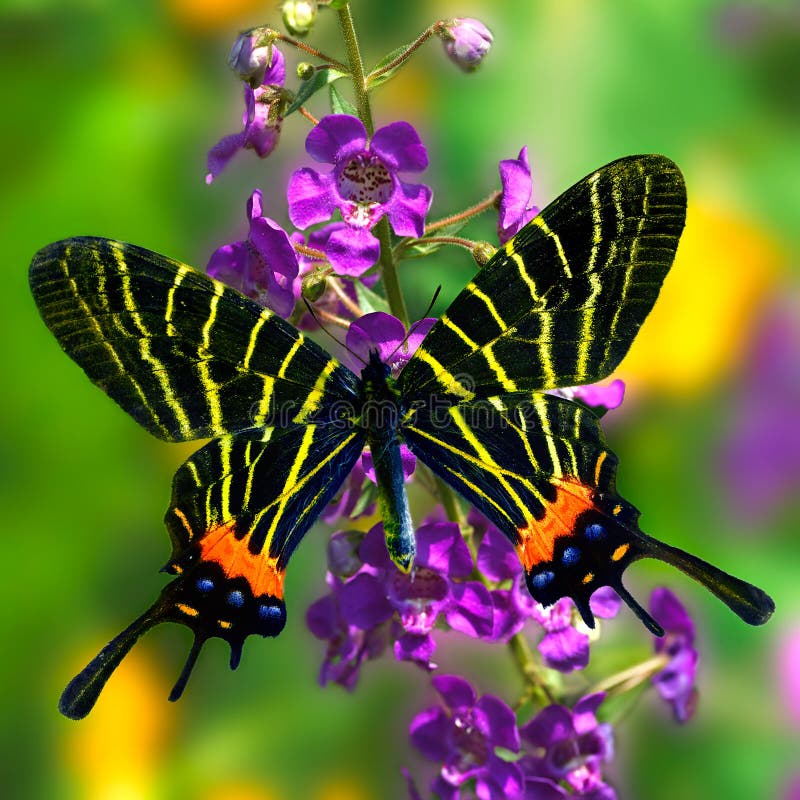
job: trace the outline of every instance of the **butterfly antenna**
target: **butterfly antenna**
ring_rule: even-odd
[[[391,361],[395,354],[405,346],[409,338],[416,328],[431,311],[441,291],[441,284],[436,289],[421,319],[410,325],[407,334],[403,339],[391,353],[386,360],[387,364]]]
[[[341,341],[327,328],[316,314],[314,308],[304,296],[303,300],[309,312],[322,331],[351,355],[365,366],[367,362],[357,353],[347,346],[345,342]]]

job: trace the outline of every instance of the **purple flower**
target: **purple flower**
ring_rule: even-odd
[[[473,568],[472,557],[456,523],[434,522],[424,524],[416,530],[417,552],[414,568],[409,574],[402,573],[389,558],[382,525],[378,524],[369,531],[358,549],[361,568],[345,580],[333,583],[336,605],[340,612],[339,625],[320,638],[353,638],[353,629],[364,632],[380,629],[390,622],[395,655],[398,660],[409,660],[428,670],[435,667],[431,660],[435,647],[432,631],[438,620],[442,619],[452,628],[475,638],[491,636],[493,607],[489,592],[480,582],[468,580]]]
[[[336,498],[327,505],[321,516],[322,520],[328,524],[332,524],[343,518],[353,519],[372,514],[374,510],[374,498],[368,502],[362,502],[362,496],[366,488],[365,481],[369,480],[359,459],[354,466]]]
[[[239,133],[226,136],[209,150],[207,162],[208,172],[205,183],[210,184],[221,172],[236,153],[241,149],[253,149],[260,158],[266,158],[277,146],[281,127],[281,119],[273,114],[270,120],[271,102],[275,94],[274,88],[283,86],[285,79],[284,57],[280,51],[272,46],[272,64],[267,68],[261,85],[254,89],[248,85],[244,86],[245,110],[243,114],[243,130]]]
[[[340,590],[343,583],[337,578],[329,574],[328,582],[332,592],[318,600],[309,607],[306,614],[306,622],[309,629],[315,637],[328,642],[325,657],[321,666],[319,678],[320,685],[324,686],[329,682],[337,683],[349,690],[354,689],[358,680],[361,665],[366,661],[378,658],[383,652],[388,642],[388,626],[374,627],[367,630],[348,624],[342,614],[340,603]]]
[[[445,25],[441,34],[445,50],[449,58],[462,69],[468,72],[476,69],[490,49],[493,41],[493,36],[487,27],[477,19],[471,18],[455,18]]]
[[[437,705],[423,711],[415,717],[410,726],[410,737],[413,744],[426,758],[442,764],[439,774],[429,788],[443,800],[458,800],[461,796],[460,788],[467,780],[475,779],[477,796],[483,800],[522,797],[523,777],[518,765],[500,758],[495,751],[498,747],[514,753],[518,752],[520,743],[514,712],[499,698],[488,694],[478,698],[475,691],[467,681],[455,675],[442,675],[432,678],[432,684],[442,699],[444,706]]]
[[[650,602],[650,613],[664,629],[665,637],[654,637],[655,653],[669,656],[669,662],[663,670],[654,676],[652,680],[662,698],[670,704],[676,721],[685,724],[692,716],[696,708],[698,693],[694,684],[699,656],[694,647],[695,630],[694,625],[687,611],[678,599],[669,589],[661,587],[653,591]]]
[[[768,306],[759,321],[745,361],[745,368],[738,387],[732,392],[733,408],[728,439],[722,451],[721,471],[730,506],[736,514],[748,521],[758,521],[762,531],[765,518],[773,515],[796,496],[796,489],[800,482],[800,290],[783,292]]]
[[[531,616],[542,625],[546,633],[537,646],[546,665],[561,672],[569,672],[585,668],[588,664],[590,639],[582,622],[575,617],[573,600],[567,598],[561,598],[553,605],[546,607],[534,602]],[[622,601],[612,588],[605,586],[595,590],[590,599],[590,607],[595,617],[604,618],[613,618],[619,612]]]
[[[574,612],[574,602],[567,597],[546,608],[534,601],[525,584],[524,573],[513,545],[496,527],[490,524],[476,512],[470,512],[469,520],[477,531],[485,529],[477,555],[477,567],[485,577],[496,583],[512,581],[511,589],[494,589],[491,593],[495,607],[493,639],[505,642],[523,627],[528,619],[533,619],[545,629],[545,635],[537,645],[546,665],[564,673],[584,668],[588,664],[590,639],[585,627]],[[591,596],[590,605],[595,617],[612,619],[619,611],[622,601],[611,587],[601,587]]]
[[[800,626],[796,626],[784,634],[779,644],[776,662],[778,684],[780,691],[781,705],[786,715],[796,728],[800,728]]]
[[[346,337],[346,344],[352,358],[348,362],[351,367],[359,372],[368,361],[372,351],[377,351],[382,361],[388,364],[395,378],[413,355],[435,322],[436,318],[424,318],[411,324],[408,334],[402,322],[392,315],[382,312],[372,312],[361,317],[351,324]]]
[[[330,234],[326,253],[334,269],[340,274],[359,276],[378,259],[380,243],[369,230],[386,214],[396,235],[421,237],[424,231],[424,219],[431,202],[431,190],[423,184],[409,184],[400,180],[399,173],[423,171],[428,163],[426,150],[414,128],[407,122],[395,122],[376,131],[369,143],[364,125],[358,118],[348,115],[328,115],[311,130],[306,140],[306,151],[318,162],[333,164],[333,169],[325,175],[310,168],[303,168],[292,173],[287,193],[290,220],[300,229],[328,220],[338,207],[347,226]]]
[[[276,222],[262,215],[261,191],[255,190],[248,201],[247,212],[250,223],[248,239],[219,247],[212,255],[207,266],[208,275],[226,283],[286,318],[293,310],[295,301],[293,282],[298,273],[298,262],[296,254],[288,236]]]
[[[228,65],[242,80],[248,83],[254,88],[264,84],[267,70],[277,59],[272,56],[273,47],[266,34],[265,30],[260,27],[239,34],[228,56]],[[283,77],[279,82],[283,84]],[[274,80],[270,83],[279,83]]]
[[[509,240],[526,224],[539,213],[539,209],[535,206],[528,207],[532,192],[531,172],[528,160],[527,147],[523,147],[520,151],[518,158],[500,161],[499,168],[502,189],[497,227],[498,237],[502,245]]]
[[[601,413],[619,407],[624,399],[625,383],[619,379],[615,379],[605,386],[598,383],[579,386],[548,390],[548,393],[572,400],[578,400]]]
[[[603,692],[584,697],[578,701],[572,711],[563,705],[550,705],[520,729],[520,735],[527,752],[518,763],[525,776],[525,797],[531,800],[555,800],[559,798],[578,797],[588,800],[615,800],[616,792],[602,781],[601,766],[613,758],[613,732],[610,724],[597,722],[595,713],[605,697]]]

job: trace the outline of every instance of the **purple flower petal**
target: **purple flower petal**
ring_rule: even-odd
[[[235,154],[245,146],[246,138],[244,132],[223,137],[217,144],[212,147],[207,156],[207,165],[208,173],[205,179],[207,184],[211,184],[216,177],[221,173]]]
[[[395,610],[387,598],[383,582],[371,575],[362,573],[357,575],[341,587],[339,598],[342,614],[348,623],[364,630],[375,627],[390,618]]]
[[[380,242],[367,228],[356,228],[346,225],[331,233],[325,251],[331,265],[337,274],[359,277],[377,261],[380,253]]]
[[[491,590],[491,594],[493,606],[493,628],[490,641],[506,642],[523,628],[529,615],[520,612],[510,590]]]
[[[577,733],[581,734],[589,731],[597,727],[596,713],[606,696],[605,692],[598,692],[585,696],[576,703],[573,710],[573,724]]]
[[[309,133],[306,140],[306,151],[317,161],[334,164],[365,148],[366,144],[366,131],[362,122],[355,116],[340,114],[324,116],[320,121]]]
[[[569,797],[566,791],[561,788],[552,781],[544,778],[533,777],[533,778],[526,777],[525,782],[525,792],[524,796],[525,800],[564,800]]]
[[[399,236],[411,236],[420,237],[424,234],[425,217],[430,207],[432,199],[432,190],[424,184],[410,184],[399,182],[393,198],[393,202],[387,207],[387,213],[394,232]]]
[[[396,355],[404,355],[406,362],[411,358],[436,322],[436,318],[426,317],[415,322],[410,325],[409,332],[404,346]]]
[[[394,642],[394,653],[397,660],[404,661],[413,661],[423,668],[429,671],[436,667],[431,660],[436,648],[436,642],[430,634],[420,634],[404,633]]]
[[[355,354],[365,363],[369,362],[370,352],[376,350],[381,360],[385,362],[392,356],[406,335],[406,331],[402,322],[393,316],[384,312],[373,312],[363,316],[351,324],[346,335],[345,341],[347,348]]]
[[[695,631],[693,622],[685,608],[675,595],[668,589],[664,587],[659,587],[653,590],[650,600],[650,609],[653,616],[662,626],[665,630],[685,636],[690,644],[694,641]],[[657,652],[663,650],[666,643],[664,638],[656,638],[655,644]]]
[[[409,728],[410,738],[415,747],[425,756],[434,761],[444,761],[448,755],[448,746],[447,742],[450,726],[450,719],[441,706],[434,706],[419,713],[412,721]]]
[[[498,582],[515,578],[523,572],[518,556],[509,539],[494,526],[489,525],[479,547],[477,557],[477,564],[480,572],[491,581]]]
[[[293,172],[287,189],[288,211],[290,219],[297,228],[304,229],[310,225],[329,219],[336,207],[335,200],[334,185],[329,175],[323,175],[309,168],[303,168]]]
[[[492,741],[494,745],[504,748],[512,752],[518,752],[520,745],[520,740],[515,715],[512,709],[500,699],[490,694],[485,694],[475,704],[474,716],[477,727],[486,738]]]
[[[461,583],[453,583],[451,589],[454,603],[445,613],[447,623],[453,629],[475,638],[491,638],[494,625],[492,599],[488,589],[482,584],[476,581]]]
[[[493,41],[493,36],[487,27],[477,19],[471,18],[455,18],[447,29],[449,37],[443,37],[443,44],[448,57],[462,69],[468,72],[476,69],[489,50]]]
[[[572,626],[568,626],[562,630],[548,633],[538,644],[538,648],[547,666],[565,673],[584,668],[589,662],[589,641],[588,636],[578,632]]]
[[[617,379],[607,385],[591,384],[582,386],[574,387],[573,391],[575,397],[592,407],[601,407],[610,410],[614,409],[620,406],[624,399],[625,387],[624,381]]]
[[[542,710],[539,714],[519,729],[522,739],[535,747],[548,748],[552,742],[556,742],[568,739],[573,732],[572,717],[570,710],[561,705],[551,705]]]
[[[404,443],[400,443],[400,453],[404,479],[407,482],[414,473],[416,465],[416,458]],[[362,454],[361,459],[361,463],[365,473],[368,478],[376,484],[377,480],[374,468],[374,463],[371,451],[365,450]]]
[[[515,798],[520,798],[524,787],[524,776],[519,766],[515,763],[505,761],[492,754],[487,761],[485,769],[476,779],[476,794],[479,800],[509,800]]]
[[[398,121],[385,126],[376,131],[370,143],[370,150],[381,158],[384,163],[398,172],[418,172],[424,170],[428,165],[427,151],[414,127],[405,121]]]
[[[473,706],[478,698],[475,691],[468,681],[456,675],[437,675],[432,680],[433,687],[438,693],[446,706],[452,710],[456,710]]]
[[[622,600],[613,588],[605,586],[596,590],[592,595],[590,599],[590,608],[594,615],[599,618],[608,619],[614,618],[619,612],[622,605]]]
[[[406,767],[400,769],[406,783],[406,787],[408,792],[409,800],[423,800],[409,771]]]
[[[363,563],[380,570],[386,570],[391,569],[393,565],[386,546],[385,540],[385,536],[382,524],[378,523],[368,531],[359,549],[359,556]]]
[[[245,293],[249,290],[246,278],[246,267],[249,261],[250,253],[245,242],[240,241],[221,246],[211,255],[206,271],[209,276]]]
[[[416,564],[435,570],[451,577],[466,577],[471,574],[473,566],[472,556],[466,543],[461,535],[457,524],[449,522],[422,525],[417,532],[417,549]]]
[[[527,154],[527,147],[523,147],[517,159],[504,160],[500,162],[499,167],[502,189],[498,219],[497,231],[500,242],[504,244],[510,239],[540,211],[535,207],[527,208],[531,196],[532,188],[531,174]]]
[[[312,603],[306,611],[306,622],[307,626],[314,636],[320,639],[331,639],[339,629],[340,618],[338,608],[332,595],[327,595]]]

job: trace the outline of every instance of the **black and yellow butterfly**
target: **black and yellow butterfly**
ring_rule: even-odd
[[[497,525],[516,546],[533,598],[546,605],[570,596],[588,625],[594,625],[588,597],[600,586],[611,585],[655,635],[664,632],[623,587],[620,576],[632,561],[649,556],[669,562],[704,584],[748,624],[763,624],[775,608],[767,594],[684,552],[646,536],[637,526],[638,511],[615,492],[616,457],[608,450],[594,413],[545,390],[591,383],[608,376],[620,362],[652,306],[674,258],[685,217],[686,199],[682,176],[672,161],[658,155],[621,158],[591,174],[559,197],[494,255],[449,307],[396,379],[374,352],[359,377],[277,315],[190,267],[135,246],[97,238],[73,238],[43,248],[30,265],[30,285],[41,315],[63,348],[108,395],[150,432],[170,442],[212,438],[176,472],[166,522],[174,550],[166,571],[178,576],[164,588],[155,604],[102,650],[65,690],[59,707],[66,716],[79,719],[89,712],[112,672],[142,633],[162,621],[176,621],[194,630],[195,642],[170,699],[180,696],[204,640],[216,636],[231,644],[231,667],[236,667],[247,635],[276,636],[285,625],[284,573],[295,547],[346,478],[365,446],[372,448],[389,553],[401,570],[413,567],[414,540],[400,460],[400,442]]]

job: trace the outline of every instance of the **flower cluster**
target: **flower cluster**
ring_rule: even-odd
[[[550,800],[561,798],[582,798],[586,800],[616,800],[616,792],[602,781],[602,765],[613,758],[613,733],[610,724],[599,723],[595,714],[606,695],[599,693],[580,698],[571,709],[558,703],[547,706],[520,728],[513,710],[500,699],[489,694],[480,697],[466,680],[454,675],[438,675],[431,681],[443,703],[420,712],[410,725],[411,742],[425,757],[441,766],[429,789],[443,800],[460,800],[466,782],[473,782],[478,798]]]
[[[572,599],[564,598],[545,608],[532,599],[516,549],[503,533],[475,510],[466,519],[437,505],[415,529],[416,557],[408,574],[391,560],[382,523],[373,520],[378,492],[372,453],[366,449],[321,517],[327,524],[341,526],[329,539],[326,593],[306,610],[307,628],[326,646],[318,680],[355,689],[363,665],[388,653],[428,674],[441,702],[417,714],[410,725],[411,742],[438,770],[429,788],[443,800],[456,800],[473,791],[479,798],[615,800],[615,791],[604,782],[602,769],[613,757],[612,725],[596,718],[605,694],[560,690],[568,676],[587,668],[597,633],[588,631]],[[290,173],[282,210],[272,190],[269,210],[259,189],[253,190],[247,205],[247,234],[212,253],[207,272],[305,329],[328,323],[342,327],[340,359],[357,374],[377,355],[396,379],[436,321],[428,316],[409,325],[402,298],[398,301],[396,267],[403,258],[450,244],[467,247],[481,265],[489,245],[439,233],[460,229],[481,212],[496,208],[497,243],[504,245],[537,215],[527,146],[499,164],[500,190],[465,211],[430,223],[433,190],[418,177],[428,166],[428,150],[412,123],[396,119],[374,129],[370,113],[351,107],[334,85],[347,74],[346,66],[265,26],[241,34],[228,61],[244,85],[243,129],[220,140],[209,152],[207,184],[216,180],[239,150],[250,150],[263,160],[278,147],[282,128],[291,114],[310,123],[304,150],[317,165],[300,165]],[[521,671],[539,676],[522,694],[535,708],[522,722],[504,700],[489,694],[480,696],[464,677],[438,673],[439,629],[518,652],[529,651],[526,637],[536,643]],[[653,593],[652,612],[668,633],[655,647],[657,670],[645,674],[683,723],[696,705],[694,627],[682,604],[664,588]],[[492,47],[492,34],[478,19],[460,18],[435,22],[411,45],[396,52],[364,79],[369,87],[381,85],[428,37],[439,36],[448,57],[466,72],[473,72]],[[622,403],[625,385],[617,379],[609,384],[554,389],[550,392],[590,408],[599,416]],[[306,35],[325,6],[306,0],[283,4],[284,25],[293,36]],[[297,70],[306,79],[295,92],[286,85],[286,61],[278,43],[315,54],[322,63]],[[594,592],[589,603],[595,619],[610,620],[618,614],[622,600],[606,586]],[[314,119],[307,106],[322,87],[328,89],[331,112]],[[414,455],[400,443],[404,480],[413,480],[419,473]],[[405,773],[411,797],[421,796],[412,776]],[[287,217],[294,229],[283,227],[274,217]]]

